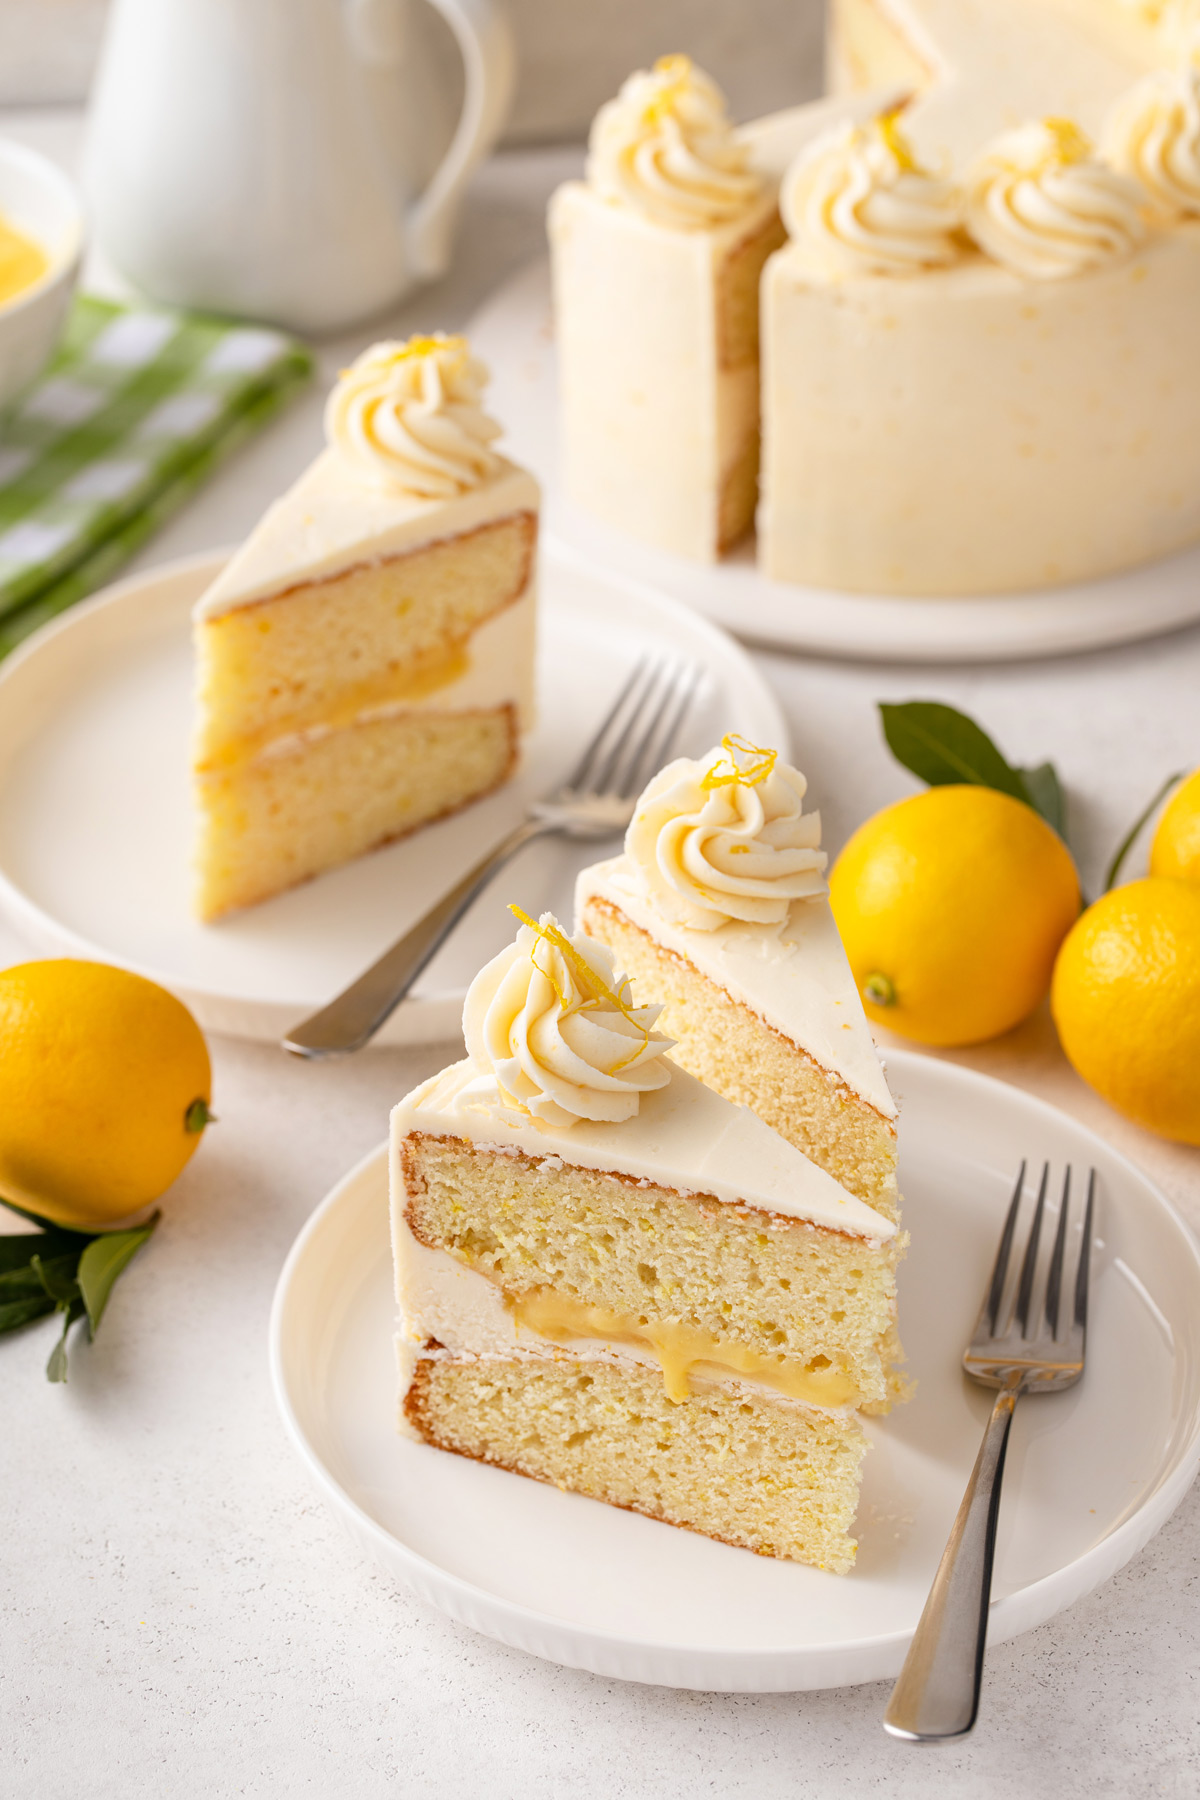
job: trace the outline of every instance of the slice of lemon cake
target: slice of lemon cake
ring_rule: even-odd
[[[700,761],[676,760],[654,777],[637,803],[622,856],[588,867],[577,878],[577,926],[611,948],[640,989],[664,1001],[661,1025],[675,1039],[674,1060],[727,1098],[751,1108],[841,1184],[889,1218],[897,1218],[896,1111],[826,896],[819,813],[803,811],[806,778],[776,755],[729,737]]]
[[[497,787],[512,774],[532,711],[538,487],[532,477],[492,448],[500,430],[480,406],[486,374],[463,339],[440,336],[374,345],[347,370],[329,397],[325,418],[328,447],[265,517],[194,610],[198,689],[193,776],[199,817],[197,912],[207,919],[250,905],[454,810]]]
[[[392,1227],[400,1307],[401,1426],[424,1441],[748,1548],[841,1571],[853,1562],[852,1525],[865,1442],[856,1409],[885,1402],[894,1300],[895,1225],[844,1189],[745,1108],[733,1105],[675,1065],[655,1028],[658,1006],[638,1007],[609,950],[581,934],[567,939],[549,914],[525,920],[514,943],[483,969],[468,992],[463,1021],[468,1056],[403,1099],[392,1115]]]
[[[701,561],[713,561],[750,529],[756,504],[759,451],[758,287],[764,261],[783,241],[772,179],[751,166],[749,149],[734,134],[720,89],[685,56],[671,56],[632,76],[600,111],[592,128],[586,180],[564,183],[553,196],[549,211],[566,485],[571,499],[598,517],[649,544]]]

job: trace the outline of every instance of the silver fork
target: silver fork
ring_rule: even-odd
[[[1083,1375],[1096,1172],[1091,1169],[1074,1282],[1073,1304],[1059,1335],[1061,1292],[1072,1170],[1065,1171],[1058,1224],[1040,1303],[1035,1304],[1036,1271],[1050,1167],[1044,1164],[1033,1218],[1011,1308],[1003,1304],[1026,1171],[1023,1160],[1005,1222],[989,1286],[963,1364],[967,1374],[982,1385],[999,1389],[979,1455],[907,1656],[883,1718],[886,1731],[911,1742],[964,1736],[975,1724],[980,1693],[999,1502],[1009,1429],[1018,1396],[1061,1392]]]
[[[525,820],[504,838],[387,951],[331,1003],[293,1028],[282,1040],[283,1049],[303,1058],[318,1058],[356,1051],[368,1042],[403,999],[482,890],[509,860],[534,839],[555,834],[586,840],[615,836],[628,825],[638,794],[672,751],[684,720],[700,687],[703,671],[695,662],[650,657],[642,659],[634,668],[566,783],[551,795],[533,803]]]

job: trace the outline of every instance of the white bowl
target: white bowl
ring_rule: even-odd
[[[13,226],[35,241],[45,251],[50,263],[40,280],[0,305],[0,407],[38,376],[59,341],[79,268],[83,246],[83,218],[80,203],[70,182],[46,157],[11,140],[0,138],[0,213]]]

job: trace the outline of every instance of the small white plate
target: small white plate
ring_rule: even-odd
[[[548,535],[592,566],[604,567],[677,597],[747,641],[876,662],[956,662],[1039,658],[1153,636],[1200,619],[1200,547],[1104,580],[1018,594],[962,599],[920,599],[861,595],[776,583],[757,573],[752,541],[715,566],[694,563],[648,547],[593,519],[567,501],[562,490],[549,263],[542,258],[503,284],[468,327],[473,348],[493,371],[488,403],[506,423],[506,449],[536,472],[544,487],[543,518]]]
[[[730,730],[787,752],[788,727],[752,662],[729,638],[686,608],[619,578],[569,563],[551,551],[540,558],[539,720],[518,781],[455,816],[217,925],[200,925],[190,913],[191,607],[229,553],[186,559],[116,585],[41,631],[0,667],[0,913],[25,940],[43,952],[105,959],[148,975],[178,994],[208,1030],[271,1040],[344,988],[522,816],[527,798],[547,791],[568,772],[635,660],[649,649],[668,650],[703,664],[708,678],[688,720],[681,749],[698,754]],[[378,1038],[386,1044],[440,1041],[457,1036],[466,986],[479,967],[512,936],[505,901],[570,915],[574,875],[607,847],[548,840],[531,846],[474,908]]]
[[[374,1152],[331,1193],[301,1232],[278,1282],[271,1323],[271,1367],[277,1401],[294,1444],[327,1502],[368,1557],[457,1620],[524,1650],[606,1676],[713,1691],[776,1691],[851,1685],[897,1674],[977,1453],[991,1399],[959,1371],[1020,1157],[1097,1169],[1099,1202],[1087,1374],[1069,1393],[1021,1402],[1014,1421],[1000,1525],[989,1638],[994,1644],[1043,1623],[1119,1569],[1167,1519],[1190,1485],[1200,1459],[1200,1257],[1186,1228],[1150,1180],[1083,1126],[1019,1090],[951,1064],[903,1052],[889,1056],[889,1076],[902,1107],[901,1172],[912,1248],[901,1270],[901,1323],[917,1395],[884,1421],[871,1421],[855,1571],[845,1578],[775,1562],[398,1437],[385,1150]]]

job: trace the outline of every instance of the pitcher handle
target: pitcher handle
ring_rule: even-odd
[[[430,0],[453,32],[464,64],[465,82],[463,108],[451,145],[422,195],[414,202],[409,215],[409,246],[413,272],[423,280],[434,280],[445,273],[451,260],[453,226],[458,202],[468,177],[496,142],[506,118],[515,83],[516,65],[515,48],[509,20],[498,0]]]

